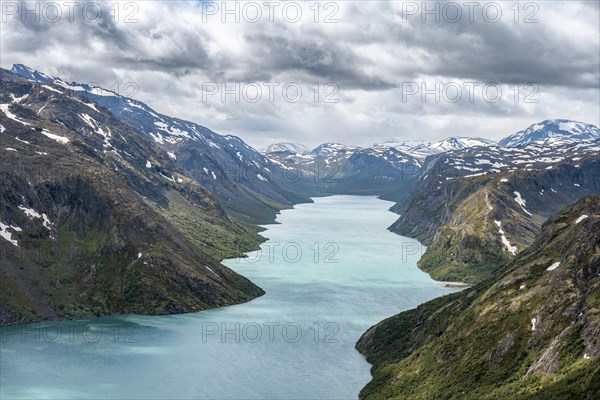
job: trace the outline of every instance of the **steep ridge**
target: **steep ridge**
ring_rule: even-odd
[[[262,289],[215,261],[257,246],[261,239],[257,234],[230,220],[213,195],[187,176],[165,151],[158,147],[141,132],[119,121],[109,111],[85,98],[56,86],[29,81],[6,70],[0,70],[1,93],[0,98],[0,151],[2,163],[0,180],[0,324],[30,321],[46,318],[62,318],[132,312],[149,314],[186,312],[247,301],[263,293]]]
[[[600,128],[593,125],[580,122],[562,119],[546,120],[530,126],[526,129],[518,132],[503,139],[498,144],[503,147],[516,147],[535,142],[544,141],[553,138],[566,138],[583,140],[600,139]]]
[[[587,195],[600,193],[600,141],[551,140],[516,148],[480,147],[429,157],[420,171],[418,181],[412,192],[404,197],[393,209],[402,216],[389,228],[399,234],[420,239],[428,247],[418,264],[435,279],[474,283],[486,278],[496,268],[514,257],[531,244],[541,225],[548,217],[566,205]]]
[[[282,172],[277,166],[236,136],[220,135],[201,125],[188,121],[158,113],[145,103],[136,100],[102,88],[79,83],[68,83],[59,78],[50,76],[17,63],[12,70],[16,74],[35,81],[54,84],[60,89],[79,94],[101,105],[112,112],[118,119],[134,127],[150,137],[156,145],[164,149],[187,174],[212,192],[230,215],[250,224],[272,222],[280,209],[289,208],[294,203],[311,201],[299,192],[295,186],[284,179]],[[283,183],[289,190],[282,188],[276,181]]]
[[[373,379],[362,391],[360,397],[364,399],[558,399],[596,399],[600,389],[600,238],[600,197],[593,196],[582,199],[548,220],[531,246],[522,252],[510,263],[495,271],[490,279],[462,292],[439,298],[385,320],[369,329],[357,343],[357,347],[373,365]]]

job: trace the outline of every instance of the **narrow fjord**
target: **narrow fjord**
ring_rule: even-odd
[[[169,316],[147,316],[129,315],[74,321],[52,322],[4,327],[2,331],[0,397],[5,398],[167,398],[221,399],[226,398],[264,399],[319,398],[324,399],[357,398],[359,392],[370,380],[370,366],[353,347],[364,331],[384,318],[455,290],[444,287],[415,266],[423,249],[418,242],[389,232],[387,228],[398,216],[388,211],[392,203],[368,196],[333,196],[314,199],[315,203],[298,205],[295,209],[281,211],[276,225],[269,225],[263,235],[268,238],[259,251],[249,253],[247,258],[226,259],[225,265],[246,277],[266,291],[265,295],[247,303],[195,313]]]

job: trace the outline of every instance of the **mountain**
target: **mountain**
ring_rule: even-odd
[[[99,104],[57,85],[27,80],[6,70],[0,70],[0,122],[0,276],[0,324],[17,323],[42,319],[65,318],[122,313],[162,314],[194,311],[248,301],[262,294],[262,290],[246,279],[216,261],[258,246],[262,238],[246,226],[231,220],[214,196],[186,174],[170,155],[143,132],[117,119],[110,111]]]
[[[449,151],[466,149],[473,147],[484,147],[493,146],[497,143],[487,139],[463,137],[451,137],[446,139],[434,142],[426,141],[389,141],[376,145],[382,147],[393,147],[410,155],[420,160],[424,160],[427,156]]]
[[[392,209],[401,216],[390,228],[394,232],[421,240],[428,247],[419,262],[419,267],[439,280],[475,283],[487,278],[496,268],[517,256],[519,252],[529,246],[545,220],[565,206],[587,195],[600,193],[600,140],[577,142],[551,139],[543,143],[535,143],[516,148],[482,147],[443,153],[428,158],[415,177],[416,183]]]
[[[408,142],[388,141],[364,148],[335,143],[325,143],[310,151],[289,146],[273,145],[273,151],[266,152],[266,156],[290,175],[297,176],[298,185],[302,191],[313,195],[334,194],[376,194],[392,200],[397,200],[406,194],[415,182],[419,170],[425,159],[429,156],[445,152],[476,147],[487,147],[495,145],[495,142],[484,139],[460,137],[452,137],[438,142]]]
[[[266,155],[274,163],[280,166],[302,191],[316,196],[331,194],[368,194],[385,195],[406,187],[411,183],[408,178],[412,177],[420,166],[420,162],[412,156],[398,149],[384,145],[378,145],[368,148],[355,147],[337,143],[324,143],[310,151],[294,152],[289,150],[278,152],[271,152]]]
[[[577,140],[587,140],[600,138],[600,129],[594,125],[563,119],[557,119],[553,120],[546,120],[542,122],[531,125],[527,129],[520,131],[501,140],[498,144],[503,147],[516,147],[534,142],[548,140],[546,139],[559,137]]]
[[[275,183],[281,173],[277,166],[236,136],[218,134],[205,127],[198,124],[158,113],[145,103],[132,99],[109,90],[80,83],[68,83],[57,77],[52,77],[20,64],[15,64],[11,72],[31,80],[57,85],[56,89],[78,94],[101,105],[114,114],[117,118],[141,131],[153,140],[157,146],[168,152],[171,157],[185,172],[215,195],[229,215],[247,223],[271,223],[280,209],[289,208],[293,203],[311,201],[297,192],[285,190]]]
[[[470,289],[434,300],[385,320],[371,328],[361,337],[356,347],[373,364],[371,381],[361,392],[360,399],[597,399],[600,392],[600,249],[600,197],[587,197],[568,207],[546,222],[530,247],[519,254],[513,261],[494,272],[490,279]]]
[[[260,151],[263,155],[267,155],[271,153],[285,152],[294,153],[300,153],[298,154],[309,152],[308,148],[302,144],[294,143],[289,143],[285,142],[283,143],[278,143],[272,144],[268,146]]]

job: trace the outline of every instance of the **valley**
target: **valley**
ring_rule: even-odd
[[[245,304],[182,315],[156,316],[130,315],[5,327],[1,330],[0,397],[5,398],[27,398],[42,393],[48,398],[149,398],[212,399],[216,398],[279,399],[316,398],[326,399],[355,398],[360,390],[370,379],[370,366],[354,348],[355,343],[369,326],[388,316],[439,296],[454,292],[434,281],[415,266],[419,255],[404,251],[419,243],[390,232],[386,229],[396,216],[388,210],[392,203],[369,196],[333,196],[316,198],[313,203],[299,205],[292,210],[283,210],[276,223],[262,233],[270,239],[246,258],[235,258],[222,261],[224,265],[246,277],[266,291],[265,295]],[[32,378],[27,366],[32,364],[49,366],[64,373],[40,374]],[[352,232],[353,226],[361,226],[361,232]],[[286,244],[293,250],[284,251]]]
[[[371,1],[19,1],[1,0],[0,13],[0,400],[165,400],[600,400],[600,0],[564,0],[533,2]]]
[[[297,143],[276,143],[258,151],[235,135],[222,135],[196,123],[158,113],[147,104],[99,87],[71,82],[17,64],[10,70],[0,70],[0,153],[2,157],[0,181],[0,325],[9,326],[2,349],[11,361],[2,363],[2,396],[25,397],[32,393],[52,393],[54,398],[119,395],[123,398],[167,396],[151,383],[154,372],[130,379],[134,386],[103,387],[89,377],[117,380],[103,369],[116,359],[107,358],[95,369],[83,370],[77,383],[48,379],[28,389],[20,368],[34,358],[25,343],[19,343],[19,329],[36,329],[34,322],[60,330],[72,323],[47,321],[76,319],[72,324],[87,334],[94,330],[133,327],[151,340],[126,348],[127,354],[150,354],[154,363],[171,364],[183,398],[227,396],[237,398],[355,397],[364,385],[360,398],[549,398],[548,393],[576,393],[579,398],[591,398],[597,387],[600,323],[597,304],[598,248],[597,228],[600,187],[600,128],[570,120],[544,120],[499,141],[458,136],[436,141],[386,141],[366,147],[326,142],[312,149]],[[213,329],[228,323],[254,327],[275,321],[297,324],[312,335],[323,326],[338,328],[341,340],[331,347],[304,338],[297,347],[285,343],[231,343],[213,338],[202,346],[191,345],[209,324]],[[171,343],[172,335],[219,364],[211,371],[190,355],[179,368],[175,360],[188,350]],[[44,344],[44,363],[53,362],[67,343]],[[232,368],[239,356],[244,367],[262,358],[269,373]],[[105,338],[99,345],[78,341],[83,352],[114,346]],[[223,380],[232,373],[243,384],[223,393]],[[199,372],[207,384],[198,385],[182,368]],[[368,366],[353,349],[355,345],[373,366],[371,382]],[[296,357],[301,365],[287,366],[284,360]],[[445,287],[439,282],[458,283],[461,290]],[[70,363],[84,356],[74,351]],[[300,371],[300,379],[286,379]]]

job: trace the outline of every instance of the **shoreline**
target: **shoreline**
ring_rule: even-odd
[[[435,281],[441,284],[441,286],[449,288],[460,288],[464,289],[472,287],[472,284],[470,284],[463,282],[442,281],[441,281]]]

